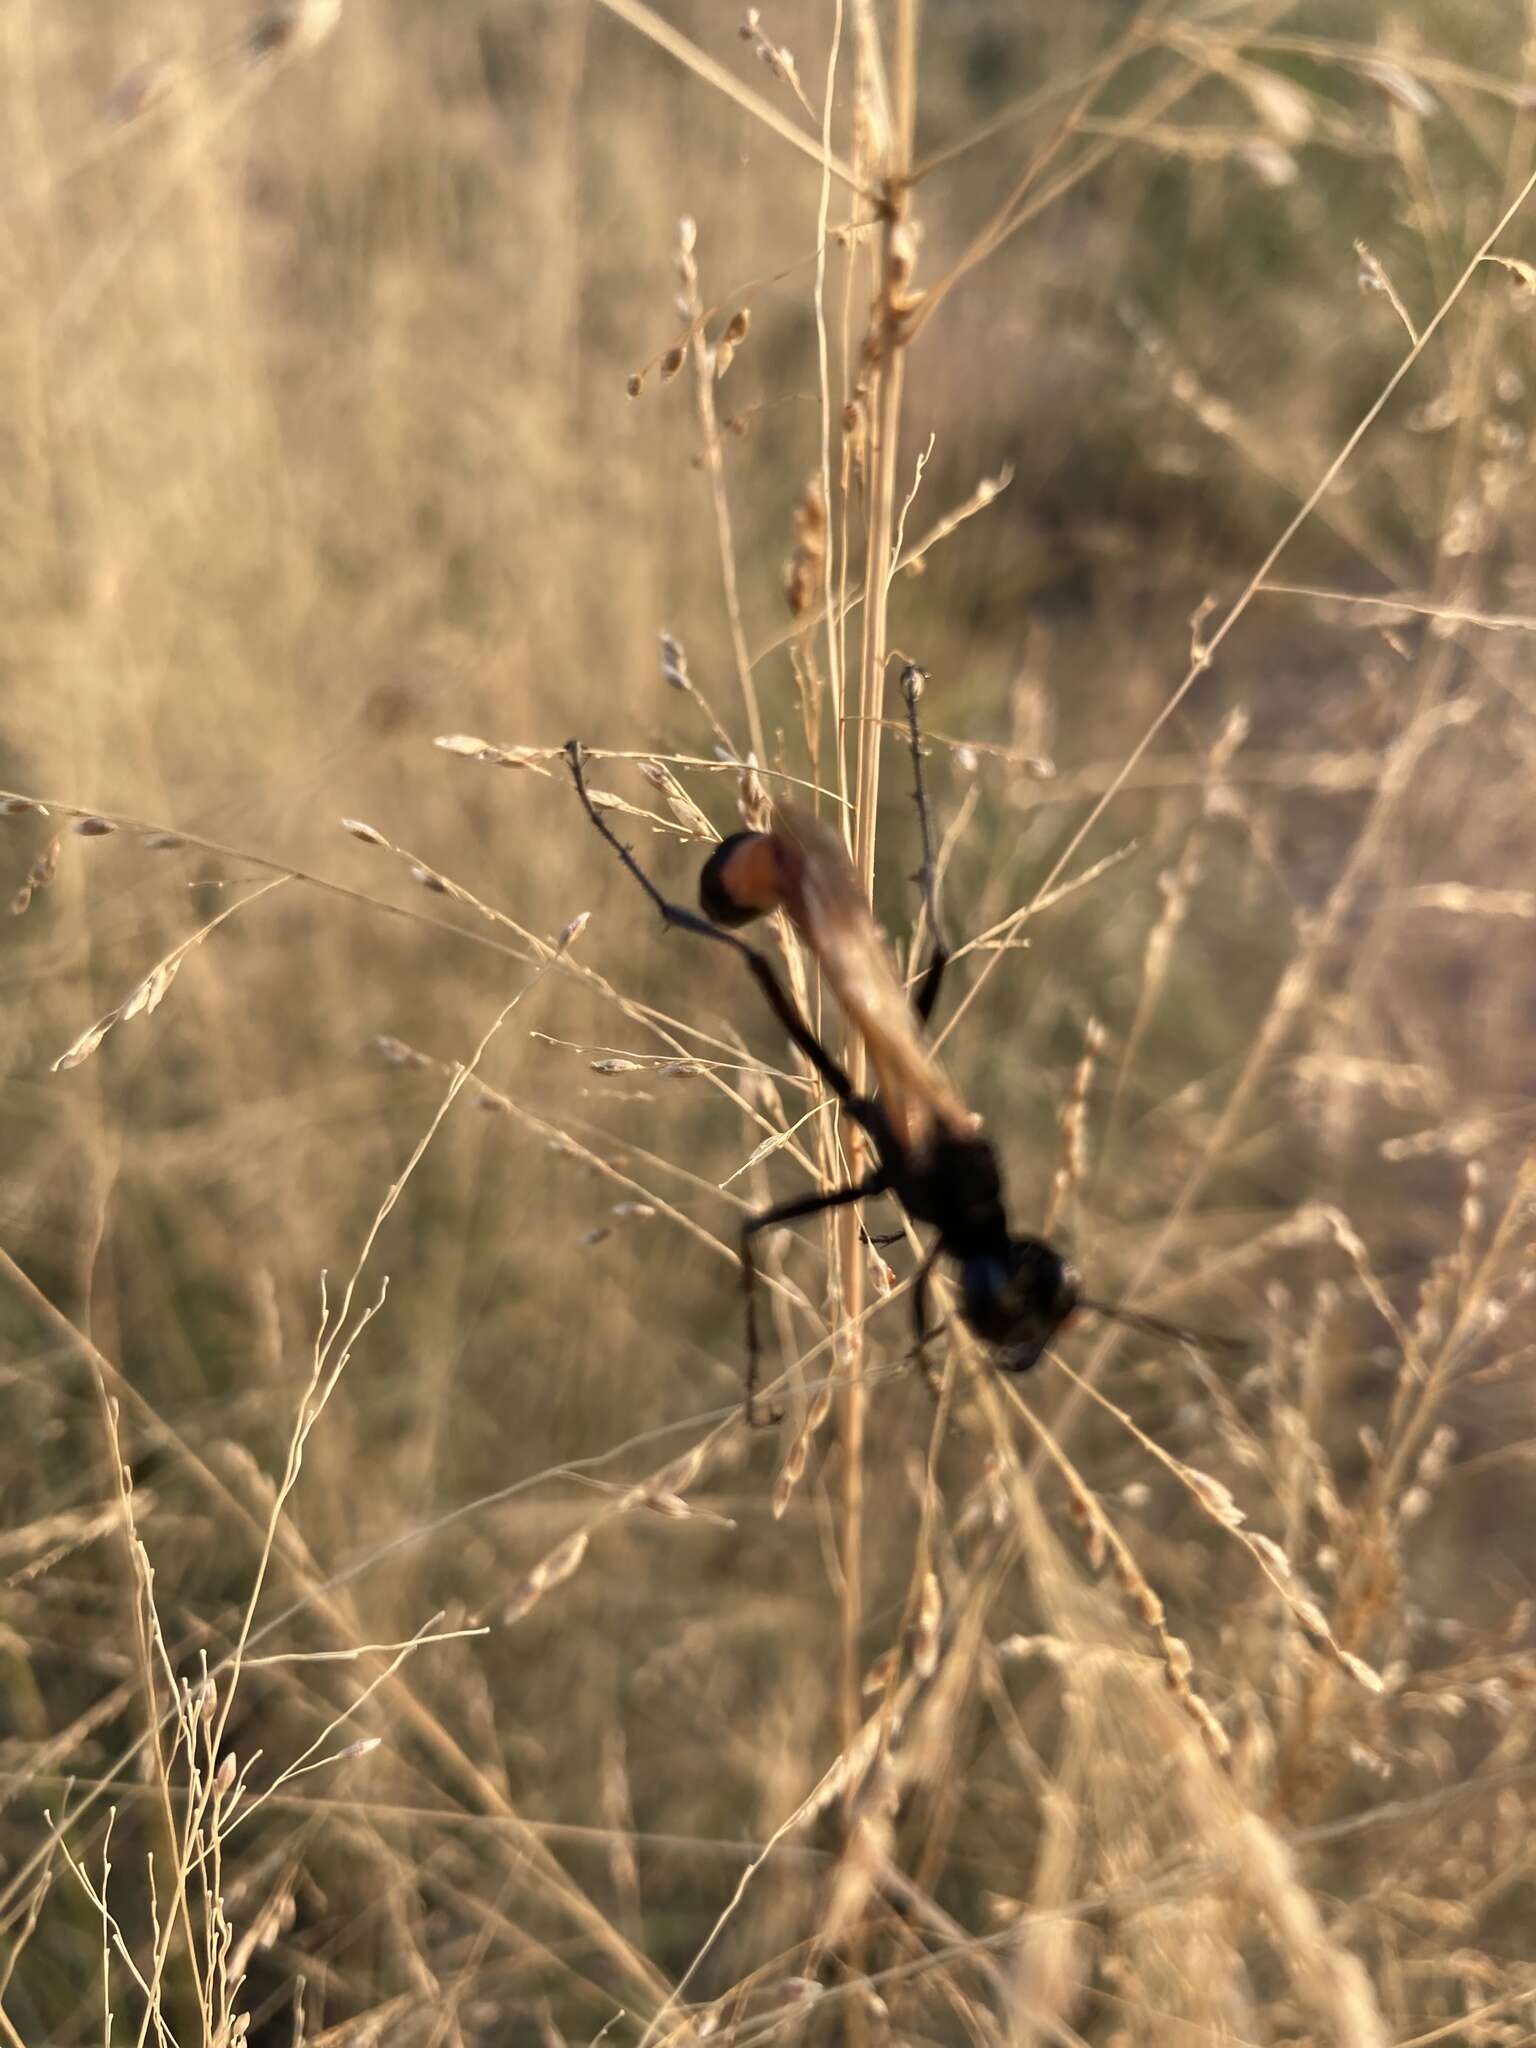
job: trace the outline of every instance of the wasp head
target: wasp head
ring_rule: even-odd
[[[1034,1237],[1009,1237],[998,1250],[971,1255],[961,1261],[962,1314],[970,1329],[999,1352],[998,1362],[1006,1371],[1023,1371],[1034,1365],[1053,1336],[1070,1318],[1079,1304],[1079,1280],[1076,1270],[1049,1243]]]

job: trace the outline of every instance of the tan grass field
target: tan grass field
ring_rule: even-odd
[[[0,959],[0,2036],[11,2044],[1110,2044],[1536,2042],[1532,1204],[1536,993],[1535,18],[1512,6],[977,0],[490,0],[483,7],[307,0],[259,20],[201,3],[18,0],[0,15],[0,902],[13,898]],[[559,749],[579,734],[614,823],[669,894],[690,901],[707,847],[784,790],[845,827],[903,973],[922,963],[918,833],[896,675],[920,663],[945,917],[958,948],[939,1021],[943,1062],[998,1145],[1016,1224],[1070,1247],[1095,1292],[1248,1344],[1238,1360],[1083,1319],[1017,1378],[946,1319],[937,1406],[909,1360],[915,1238],[871,1248],[850,1212],[764,1241],[768,1362],[782,1423],[743,1425],[742,1215],[856,1170],[858,1147],[734,960],[660,924],[581,816]],[[763,941],[836,1045],[841,1025],[788,926]]]

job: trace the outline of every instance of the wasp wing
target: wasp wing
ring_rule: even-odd
[[[775,807],[774,835],[784,851],[785,907],[817,959],[842,1008],[864,1042],[879,1084],[881,1104],[906,1152],[915,1155],[926,1149],[938,1127],[958,1136],[974,1134],[980,1120],[968,1110],[924,1040],[918,1018],[898,978],[858,876],[839,835],[823,822],[793,806]]]

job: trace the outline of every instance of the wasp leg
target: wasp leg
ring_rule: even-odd
[[[879,1249],[883,1249],[906,1241],[906,1232],[901,1230],[890,1232],[873,1234],[861,1226],[860,1233],[860,1240],[867,1245]]]
[[[665,898],[595,808],[585,782],[579,741],[567,741],[566,751],[576,789],[592,823],[651,900],[669,927],[685,930],[732,949],[744,960],[785,1031],[811,1064],[835,1098],[846,1107],[855,1100],[856,1092],[844,1068],[827,1052],[800,1013],[768,957],[732,933],[713,924],[703,916]]]
[[[909,740],[914,772],[914,798],[917,806],[922,847],[922,865],[916,878],[922,889],[932,951],[913,1002],[918,1016],[927,1023],[937,1003],[951,951],[939,914],[937,894],[937,871],[934,857],[931,817],[924,771],[918,705],[925,678],[923,671],[910,663],[901,675],[901,686],[907,707]]]
[[[939,1246],[936,1242],[924,1256],[912,1278],[912,1322],[914,1341],[913,1358],[933,1399],[937,1403],[941,1390],[941,1382],[928,1353],[928,1344],[940,1331],[927,1327],[931,1296],[930,1277],[939,1253]]]
[[[751,1427],[777,1424],[782,1418],[782,1409],[772,1405],[760,1417],[756,1403],[760,1358],[760,1344],[756,1312],[757,1272],[752,1240],[762,1230],[845,1206],[886,1191],[890,1183],[883,1170],[878,1170],[859,1183],[786,1201],[746,1218],[741,1228],[740,1249],[743,1288],[746,1300],[747,1358],[745,1393],[745,1417]]]

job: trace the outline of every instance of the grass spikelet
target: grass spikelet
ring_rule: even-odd
[[[715,1447],[712,1439],[706,1439],[691,1451],[669,1464],[624,1495],[620,1504],[622,1509],[638,1506],[661,1507],[663,1512],[674,1514],[680,1507],[684,1514],[689,1513],[684,1497],[698,1481]]]
[[[662,676],[667,685],[685,695],[698,706],[709,726],[722,759],[733,761],[738,758],[737,750],[728,732],[709,703],[700,692],[689,672],[686,653],[681,642],[670,633],[663,630],[660,636]]]
[[[257,888],[247,896],[233,902],[154,965],[122,1002],[87,1029],[52,1064],[52,1072],[68,1071],[84,1063],[117,1025],[140,1015],[152,1014],[169,990],[188,955],[234,915],[284,885],[285,877],[279,877]]]
[[[748,334],[750,323],[750,310],[742,308],[733,315],[713,349],[713,372],[716,383],[721,381],[730,369],[738,349]]]
[[[256,20],[247,31],[245,46],[247,55],[254,63],[301,55],[317,47],[334,32],[341,18],[341,0],[282,0]]]
[[[1224,1527],[1235,1530],[1247,1519],[1227,1487],[1210,1475],[1186,1463],[1181,1463],[1179,1476],[1207,1513]]]
[[[738,782],[738,809],[745,829],[755,831],[766,829],[771,822],[772,806],[761,778],[755,759],[749,758],[743,765]]]
[[[1326,1212],[1329,1225],[1335,1240],[1350,1259],[1373,1306],[1388,1324],[1402,1349],[1409,1370],[1419,1377],[1423,1376],[1424,1364],[1415,1347],[1412,1331],[1405,1326],[1375,1272],[1365,1245],[1348,1219],[1339,1211],[1331,1209]]]
[[[501,1618],[504,1624],[511,1624],[521,1619],[548,1593],[568,1581],[580,1567],[586,1554],[589,1540],[588,1531],[582,1530],[562,1542],[539,1562],[514,1591],[503,1610]]]
[[[923,1576],[912,1641],[912,1666],[917,1678],[925,1680],[931,1678],[937,1668],[939,1659],[940,1631],[943,1615],[943,1599],[937,1575],[929,1569]]]
[[[50,885],[56,876],[62,841],[59,835],[53,835],[33,862],[24,881],[10,901],[9,908],[12,915],[21,916],[27,911],[37,893]]]
[[[1472,1160],[1466,1166],[1460,1218],[1460,1235],[1455,1257],[1459,1275],[1460,1290],[1464,1293],[1470,1284],[1475,1270],[1477,1245],[1484,1229],[1486,1217],[1485,1189],[1487,1176],[1482,1161]]]
[[[693,692],[693,685],[688,673],[686,653],[681,643],[668,632],[663,631],[660,636],[661,658],[663,679],[672,687],[689,694]]]
[[[1312,97],[1291,81],[1268,67],[1250,64],[1233,65],[1229,75],[1247,97],[1259,118],[1279,140],[1293,147],[1302,146],[1312,137],[1316,120]]]
[[[560,756],[564,750],[559,748],[522,746],[507,748],[469,734],[450,734],[436,737],[433,742],[434,746],[455,755],[510,769],[532,768],[537,773],[548,774],[547,761]]]
[[[1390,2037],[1368,1976],[1358,1960],[1329,1935],[1311,1895],[1297,1877],[1293,1858],[1274,1831],[1257,1813],[1233,1814],[1231,1821],[1231,1867],[1236,1884],[1260,1905],[1272,1930],[1278,1950],[1299,1992],[1338,2041],[1351,2043],[1353,2048],[1387,2048]]]
[[[1272,1562],[1273,1541],[1260,1546],[1242,1523],[1244,1518],[1224,1486],[1172,1456],[1135,1423],[1126,1412],[1059,1360],[1060,1369],[1098,1406],[1108,1413],[1160,1464],[1182,1484],[1205,1514],[1246,1550],[1311,1644],[1324,1652],[1356,1683],[1372,1693],[1382,1691],[1382,1678],[1341,1642],[1316,1600],[1302,1588],[1293,1569],[1279,1570]]]
[[[1442,1426],[1434,1431],[1426,1444],[1408,1485],[1397,1498],[1394,1511],[1398,1527],[1404,1527],[1422,1519],[1431,1507],[1435,1493],[1448,1467],[1458,1440],[1456,1430]]]
[[[792,1439],[775,1479],[771,1499],[771,1510],[775,1522],[782,1519],[804,1474],[811,1446],[826,1421],[831,1409],[831,1389],[822,1388],[814,1397],[799,1428]]]
[[[99,117],[109,126],[127,126],[165,104],[182,80],[176,65],[168,61],[149,59],[134,66],[118,80],[101,104]]]
[[[788,86],[807,115],[814,120],[816,116],[801,84],[794,57],[786,46],[775,44],[761,26],[761,10],[754,5],[747,9],[738,31],[739,38],[750,45],[758,59],[775,79]]]
[[[821,603],[824,594],[828,536],[828,517],[820,472],[809,477],[794,514],[795,546],[784,571],[784,594],[792,617],[798,622],[808,620]]]
[[[1192,1660],[1185,1642],[1168,1631],[1166,1607],[1128,1545],[1050,1431],[1016,1391],[1011,1400],[1066,1488],[1069,1512],[1084,1543],[1091,1569],[1097,1574],[1107,1565],[1126,1608],[1153,1637],[1169,1694],[1198,1731],[1213,1756],[1224,1759],[1231,1749],[1229,1739],[1192,1682]]]
[[[374,1039],[374,1049],[391,1065],[419,1068],[426,1068],[430,1063],[425,1055],[395,1037],[383,1033]]]
[[[1439,110],[1439,103],[1423,82],[1401,63],[1377,56],[1354,53],[1345,61],[1352,61],[1360,75],[1379,89],[1385,98],[1417,120],[1430,120]]]
[[[1091,1018],[1084,1029],[1084,1049],[1074,1072],[1069,1094],[1063,1109],[1060,1126],[1060,1158],[1051,1186],[1043,1228],[1047,1237],[1056,1226],[1085,1178],[1087,1163],[1087,1102],[1105,1035],[1101,1023]]]
[[[899,1789],[896,1773],[887,1760],[879,1759],[867,1776],[857,1798],[824,1910],[821,1932],[825,1940],[836,1947],[859,1925],[889,1858],[895,1835],[895,1818]]]
[[[665,798],[667,807],[687,838],[712,845],[719,836],[712,824],[676,777],[662,762],[651,760],[640,763],[642,776]]]

